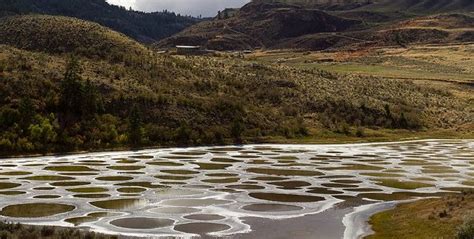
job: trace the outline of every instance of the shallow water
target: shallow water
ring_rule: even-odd
[[[370,213],[394,205],[393,201],[440,195],[474,187],[474,140],[430,140],[424,141],[370,144],[320,145],[251,145],[224,147],[179,148],[121,152],[111,152],[74,155],[11,159],[1,159],[0,173],[0,219],[33,224],[88,227],[95,231],[135,236],[178,236],[189,237],[194,235],[217,236],[232,236],[242,238],[281,236],[283,232],[298,233],[299,238],[310,238],[316,234],[328,238],[356,238],[367,233],[371,229],[362,225]]]

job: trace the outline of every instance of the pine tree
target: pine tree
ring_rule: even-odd
[[[62,126],[65,127],[74,122],[94,117],[97,113],[103,110],[102,99],[95,85],[90,80],[84,81],[81,76],[81,69],[79,61],[75,57],[71,57],[67,65],[65,75],[60,87],[61,87],[60,104],[59,108],[60,114],[60,121]]]
[[[60,101],[59,105],[60,117],[61,126],[65,127],[73,121],[81,118],[82,110],[82,104],[84,93],[84,87],[82,83],[81,72],[81,68],[78,60],[73,55],[70,59],[68,63],[67,63],[65,75],[60,87]]]
[[[402,128],[406,129],[409,128],[409,124],[404,112],[401,112],[399,123],[399,127]]]
[[[82,115],[86,117],[90,117],[101,111],[103,111],[103,105],[102,98],[97,89],[95,85],[89,80],[87,80],[83,87],[84,89],[84,93],[82,101]]]
[[[141,113],[137,105],[134,105],[130,111],[129,116],[129,129],[128,138],[131,145],[137,146],[141,144],[143,140],[143,133],[144,135],[143,128],[143,124],[142,120]]]
[[[231,129],[231,134],[234,139],[234,142],[237,143],[241,143],[242,141],[242,135],[244,130],[244,126],[243,121],[241,117],[236,117],[233,121]]]
[[[20,124],[20,125],[22,129],[26,129],[31,123],[34,117],[35,113],[35,109],[32,100],[28,97],[24,97],[26,98],[22,98],[19,104],[19,111],[21,119]]]
[[[191,139],[192,130],[188,125],[187,123],[181,123],[181,125],[177,130],[176,135],[176,139],[179,144],[183,146],[187,146],[190,143]]]

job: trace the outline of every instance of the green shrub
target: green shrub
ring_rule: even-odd
[[[19,111],[18,110],[7,107],[4,108],[0,110],[0,127],[3,128],[7,128],[13,126],[13,125],[21,120],[21,116]]]
[[[456,238],[459,239],[473,239],[474,237],[474,214],[472,214],[466,218],[464,222],[460,227],[458,230]]]
[[[12,151],[13,149],[13,144],[9,139],[3,138],[1,139],[0,140],[0,152],[5,152]]]
[[[360,127],[358,127],[356,132],[356,136],[359,137],[365,137],[365,132],[364,128]]]
[[[94,232],[82,231],[77,229],[65,228],[54,227],[48,226],[32,226],[15,223],[1,222],[0,220],[0,239],[61,239],[65,238],[90,239],[114,239],[118,238],[117,236],[100,234]]]

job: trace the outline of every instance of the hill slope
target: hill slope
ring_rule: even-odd
[[[339,48],[348,48],[387,45],[395,46],[412,44],[433,43],[446,43],[469,42],[473,40],[474,25],[471,14],[463,11],[469,11],[474,5],[473,1],[458,0],[454,1],[438,0],[429,0],[409,1],[401,0],[389,1],[381,0],[362,4],[358,1],[325,1],[321,0],[311,1],[283,1],[291,4],[262,0],[250,3],[241,8],[235,15],[227,18],[219,17],[211,21],[202,22],[190,27],[179,33],[158,43],[157,47],[167,47],[179,44],[189,45],[194,44],[217,50],[238,50],[255,48],[321,50]],[[328,4],[323,11],[307,8],[313,4]],[[353,7],[328,7],[332,4],[343,6],[351,5]]]
[[[371,4],[373,3],[373,1],[361,0],[254,0],[254,2],[267,3],[282,3],[302,6],[312,8],[328,10],[347,10],[359,8],[359,7]]]
[[[367,49],[372,47],[389,46],[397,46],[407,47],[413,44],[448,44],[467,43],[474,42],[474,19],[471,15],[459,14],[449,14],[431,15],[412,18],[405,20],[401,20],[391,23],[386,23],[376,27],[353,31],[341,32],[337,34],[310,34],[288,40],[274,47],[281,49],[294,49],[319,50],[330,49],[334,50],[355,49]]]
[[[124,35],[113,31],[98,24],[84,21],[74,18],[56,16],[40,15],[25,15],[0,18],[0,44],[5,44],[14,46],[21,49],[39,51],[58,54],[65,53],[72,53],[90,58],[105,59],[117,62],[129,61],[149,53],[145,47],[130,39]]]
[[[470,12],[474,11],[474,2],[470,0],[381,0],[377,1],[374,1],[374,4],[370,4],[362,7],[362,9],[368,10],[381,11],[403,11],[412,13],[417,14],[433,14],[437,13],[458,12]]]
[[[368,0],[370,1],[364,0],[255,0],[259,2],[276,2],[292,4],[328,10],[353,10],[357,11],[362,10],[366,10],[382,12],[410,12],[416,14],[424,14],[443,13],[455,11],[460,12],[469,12],[474,10],[474,2],[470,0]]]
[[[211,49],[222,50],[246,49],[260,47],[270,47],[276,45],[279,41],[304,35],[325,32],[334,32],[343,31],[356,26],[361,22],[355,20],[351,20],[342,18],[328,14],[322,11],[278,3],[262,3],[254,2],[248,4],[243,7],[233,16],[225,19],[219,18],[212,21],[202,22],[187,29],[182,32],[160,42],[157,47],[172,46],[176,44],[196,44],[204,46]]]
[[[72,17],[95,22],[125,34],[139,41],[148,43],[156,41],[178,32],[189,26],[198,22],[198,19],[177,15],[171,12],[164,12],[146,13],[134,11],[129,11],[122,7],[114,6],[109,4],[104,0],[9,0],[2,0],[0,6],[0,16],[32,13],[54,15],[60,15]]]
[[[102,149],[129,146],[161,145],[220,144],[235,142],[265,142],[277,138],[293,138],[339,136],[360,140],[367,135],[377,137],[427,129],[431,131],[446,130],[469,131],[473,115],[470,98],[455,94],[446,89],[429,85],[418,85],[412,82],[372,77],[333,74],[325,71],[287,67],[275,64],[263,64],[230,57],[187,57],[167,55],[154,55],[138,43],[99,25],[71,18],[39,15],[9,17],[1,20],[0,71],[0,154]],[[457,87],[465,95],[472,95],[472,88]],[[78,55],[79,61],[69,58],[67,54]],[[133,57],[132,65],[128,63],[129,55]]]

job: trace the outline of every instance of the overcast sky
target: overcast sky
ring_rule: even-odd
[[[110,4],[120,5],[124,6],[128,8],[131,7],[136,10],[144,11],[148,12],[167,10],[186,15],[198,16],[201,15],[204,17],[215,16],[219,10],[222,10],[226,8],[233,8],[242,6],[251,0],[107,0]]]

